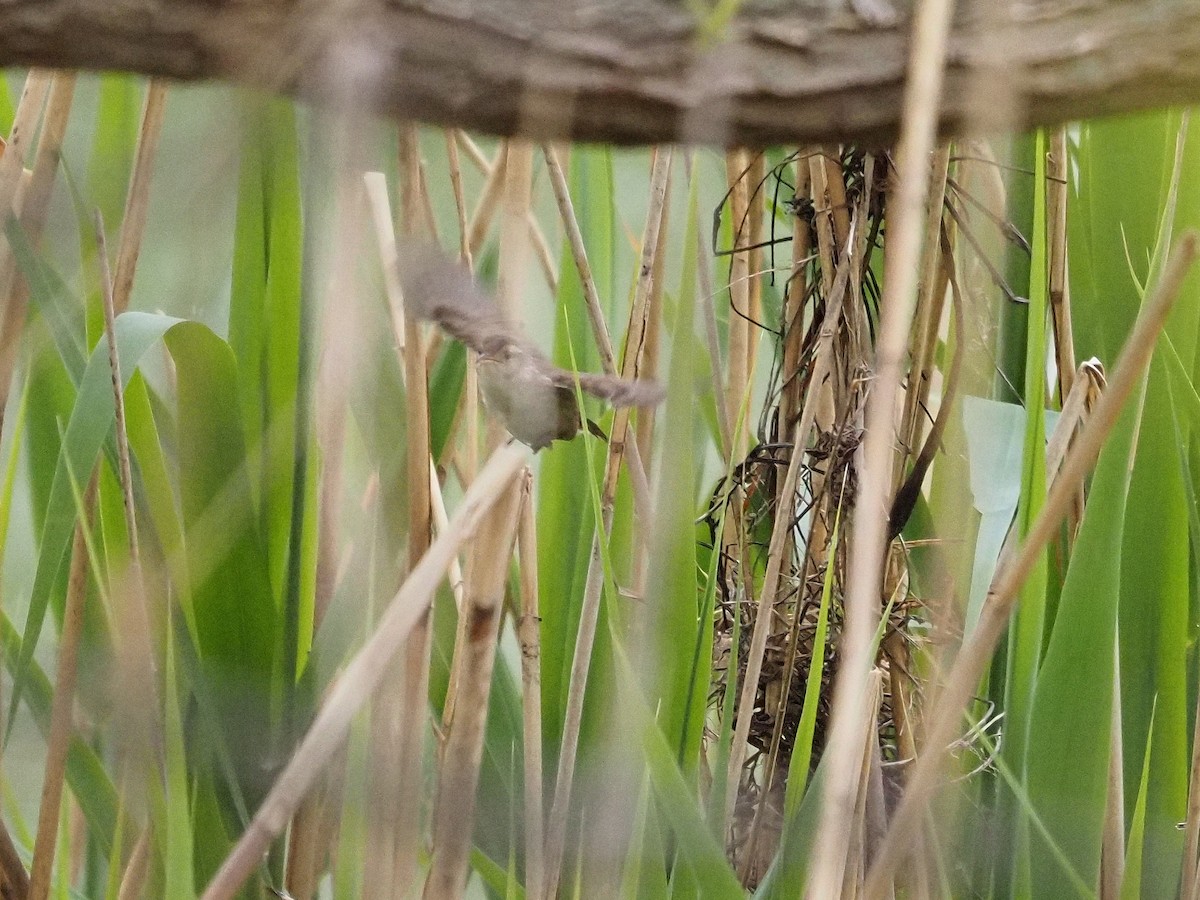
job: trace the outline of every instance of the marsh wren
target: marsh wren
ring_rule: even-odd
[[[665,393],[657,383],[646,380],[630,380],[602,374],[576,373],[556,366],[504,318],[494,298],[475,282],[468,270],[432,244],[413,244],[399,252],[399,274],[407,314],[436,323],[448,334],[478,353],[477,370],[481,394],[487,409],[503,423],[511,435],[537,452],[555,440],[570,440],[584,427],[574,386],[617,407],[657,405]]]

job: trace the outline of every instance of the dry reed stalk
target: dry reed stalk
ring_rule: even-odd
[[[1050,134],[1050,147],[1047,159],[1047,223],[1049,231],[1048,250],[1049,296],[1054,332],[1054,345],[1059,381],[1059,400],[1063,400],[1070,391],[1076,367],[1067,270],[1067,208],[1069,165],[1065,127],[1059,127]]]
[[[14,123],[7,140],[5,150],[0,156],[0,209],[16,210],[17,195],[26,156],[36,131],[55,74],[50,70],[36,68],[29,70],[15,114]]]
[[[749,449],[750,431],[748,411],[751,386],[749,368],[750,323],[747,319],[750,299],[749,271],[748,238],[743,232],[748,217],[749,195],[745,176],[750,168],[743,151],[730,150],[724,155],[732,237],[729,252],[729,278],[727,286],[730,308],[727,324],[728,353],[725,363],[725,384],[717,402],[725,406],[726,419],[730,424],[728,458],[733,466],[746,458]],[[744,514],[746,503],[745,490],[739,479],[735,481],[730,497],[728,520],[721,536],[721,552],[726,558],[736,561],[732,577],[741,581],[728,586],[735,593],[740,589],[744,602],[751,604],[755,589],[749,552],[750,541]],[[735,797],[738,778],[732,778],[728,797]],[[725,807],[726,815],[732,815],[733,808],[731,803]],[[740,772],[740,765],[732,765],[729,771]]]
[[[26,897],[30,900],[46,900],[50,891],[63,795],[67,756],[73,731],[73,713],[78,672],[78,652],[83,626],[89,567],[85,530],[90,527],[97,489],[97,478],[94,470],[86,489],[80,518],[76,524],[71,553],[67,591],[60,638],[46,754],[44,774],[36,835]]]
[[[380,172],[368,172],[362,176],[370,208],[380,256],[384,287],[394,335],[399,344],[399,350],[404,351],[405,317],[402,294],[399,280],[397,250],[392,213],[385,176]]]
[[[534,211],[530,208],[525,218],[529,231],[528,237],[534,249],[538,263],[551,294],[556,294],[558,277],[555,267],[554,254]],[[497,166],[489,163],[484,153],[472,139],[462,131],[457,132],[456,149],[462,148],[470,160],[486,177],[484,195],[486,199],[488,186],[493,184],[493,176],[503,177],[503,170],[497,170]],[[470,236],[468,247],[472,256],[477,252],[486,236],[495,210],[495,203],[485,206],[481,200],[468,232]],[[497,164],[504,162],[504,148],[497,155]]]
[[[1181,900],[1193,900],[1200,897],[1200,714],[1194,724],[1192,754],[1188,792],[1187,813],[1184,829],[1185,835],[1182,861]],[[1200,697],[1197,698],[1197,708],[1200,712]]]
[[[652,459],[654,430],[657,418],[655,405],[640,409],[633,440],[627,446],[627,463],[635,493],[637,515],[634,528],[633,545],[636,549],[630,581],[633,596],[642,597],[646,596],[646,580],[654,530],[652,492],[642,461]],[[639,373],[643,378],[655,379],[659,376],[663,318],[662,299],[665,264],[668,252],[670,205],[664,204],[651,278],[651,295],[648,305],[647,322],[643,344],[643,360]],[[671,180],[669,171],[665,191],[669,193]]]
[[[623,408],[616,411],[610,436],[600,511],[602,530],[593,537],[578,629],[574,649],[554,797],[548,824],[546,855],[546,897],[556,897],[560,879],[584,699],[597,625],[603,576],[600,542],[611,535],[617,479],[627,440],[630,410]],[[626,346],[620,375],[634,379],[640,370],[641,350],[651,294],[652,278],[672,157],[671,148],[661,148],[656,151],[651,173],[648,210],[642,239],[641,262],[626,334]]]
[[[312,725],[271,789],[249,825],[203,893],[202,900],[226,900],[234,895],[256,867],[272,840],[282,831],[308,790],[346,739],[352,720],[385,679],[391,659],[405,646],[418,623],[423,618],[452,558],[476,530],[480,521],[528,461],[528,449],[514,443],[500,447],[490,458],[468,490],[444,534],[435,540],[389,603],[373,633],[330,690]]]
[[[0,210],[20,216],[27,185],[25,178],[29,173],[24,167],[25,156],[33,139],[55,76],[48,70],[32,69],[27,76],[6,147],[0,158]],[[11,354],[6,349],[15,347],[24,324],[24,310],[11,310],[11,302],[3,317],[3,330],[0,334],[0,376],[4,382],[3,393],[6,400],[15,357],[15,348]],[[0,242],[0,271],[10,270],[12,252],[6,240]]]
[[[527,897],[538,900],[544,897],[545,864],[544,855],[544,818],[540,662],[540,622],[536,518],[532,495],[532,473],[527,469],[522,483],[523,497],[518,532],[519,585],[521,593],[521,615],[517,623],[517,634],[521,651],[523,730],[524,819],[525,835],[525,888]]]
[[[22,133],[31,135],[37,122],[35,104],[42,91],[39,80],[28,90],[30,115],[22,121],[25,96],[13,132],[13,137],[0,165],[12,157],[18,179],[9,205],[0,205],[0,210],[12,209],[30,241],[36,243],[39,239],[47,217],[51,192],[58,170],[62,141],[65,134],[73,98],[76,78],[73,74],[55,73],[48,87],[48,95],[29,182],[15,195],[20,186],[22,140],[17,141],[18,125]],[[23,279],[18,280],[15,257],[6,239],[0,242],[0,297],[7,298],[0,327],[0,410],[7,405],[19,343],[28,307],[28,288]],[[3,187],[7,189],[9,181],[5,178]]]
[[[431,633],[428,608],[415,625],[404,654],[403,690],[399,698],[402,718],[398,755],[399,791],[391,800],[398,807],[395,850],[393,860],[392,895],[406,895],[417,878],[421,836],[422,745],[428,713],[428,680]],[[408,568],[411,573],[420,562],[432,541],[431,497],[429,477],[430,441],[425,352],[418,323],[410,317],[406,322],[406,348],[404,356],[407,436],[406,473],[409,486]],[[424,192],[416,126],[408,123],[400,129],[401,214],[412,234]]]
[[[363,176],[370,205],[382,263],[385,291],[396,339],[402,353],[406,344],[404,308],[397,267],[397,253],[390,202],[387,195],[386,181],[382,173],[370,172]],[[444,525],[446,518],[444,501],[434,461],[431,457],[428,463],[432,515],[440,530]],[[461,607],[462,572],[459,563],[456,558],[451,564],[449,572],[450,582]]]
[[[729,764],[730,776],[727,783],[724,807],[726,819],[722,833],[728,833],[740,784],[739,775],[744,765],[767,639],[771,631],[774,604],[778,596],[786,546],[790,536],[790,523],[795,514],[791,499],[796,493],[800,472],[803,468],[809,432],[813,425],[822,388],[832,366],[833,346],[847,293],[851,269],[851,254],[846,248],[826,300],[825,314],[813,362],[813,370],[803,410],[793,432],[793,451],[789,460],[780,494],[785,499],[776,505],[761,596],[751,633],[738,704]],[[857,226],[855,222],[847,239],[853,241]]]
[[[533,147],[528,141],[513,140],[508,142],[502,210],[499,271],[497,281],[497,300],[506,317],[513,322],[521,321],[529,243],[528,236],[524,223],[531,204]],[[460,665],[470,636],[468,617],[460,613],[457,624],[448,689],[443,714],[443,730],[451,730],[458,703]],[[491,420],[488,431],[489,450],[494,449],[504,438],[503,427]],[[467,589],[469,594],[473,558],[468,565]]]
[[[32,241],[39,240],[49,213],[49,204],[61,157],[62,145],[69,120],[76,84],[76,75],[69,73],[56,73],[51,85],[28,183],[18,204],[21,224]],[[17,267],[11,250],[3,255],[3,273],[0,282],[6,292],[12,290]],[[11,302],[5,313],[12,310]]]
[[[338,581],[338,562],[335,554],[342,541],[338,515],[342,502],[344,445],[347,401],[344,393],[338,391],[339,396],[328,397],[319,403],[318,444],[321,450],[321,464],[318,533],[313,620],[313,632],[318,632],[332,601]]]
[[[297,900],[308,900],[315,895],[320,877],[323,857],[326,849],[319,844],[321,828],[325,815],[325,797],[323,791],[313,791],[305,799],[294,816],[288,835],[287,866],[285,883],[288,894]]]
[[[836,247],[845,246],[849,234],[850,222],[850,210],[839,152],[837,146],[827,148],[815,157],[815,161],[824,169],[827,207],[832,227],[833,242]]]
[[[749,383],[756,368],[759,341],[754,338],[763,319],[762,311],[764,220],[766,173],[765,153],[756,152],[750,161],[745,180],[749,194],[747,214],[749,218],[747,231],[749,250],[747,254],[748,275],[747,338],[747,357],[746,376]]]
[[[392,662],[390,679],[395,689],[381,692],[375,699],[370,736],[370,775],[372,783],[368,813],[368,851],[364,877],[364,896],[383,898],[405,893],[417,878],[420,831],[420,792],[430,633],[426,616],[419,617],[402,656]],[[425,356],[418,324],[405,318],[402,345],[407,424],[406,473],[409,487],[408,564],[411,572],[430,541],[430,511],[428,409]],[[415,127],[407,124],[400,129],[401,217],[411,235],[419,226],[423,214],[421,170]],[[390,227],[376,227],[384,254]],[[389,300],[395,321],[399,297],[394,294]],[[376,186],[374,208],[380,207]]]
[[[123,215],[113,289],[115,308],[118,313],[124,312],[128,306],[148,214],[151,182],[164,119],[168,84],[160,79],[152,79],[149,83],[144,104],[132,172]]]
[[[532,189],[533,145],[528,140],[508,140],[506,154],[507,162],[503,187],[500,244],[500,257],[496,289],[497,299],[504,314],[511,322],[521,322],[526,283],[526,266],[531,243],[526,222],[531,211]]]
[[[468,485],[474,477],[478,467],[479,437],[478,430],[479,412],[478,384],[474,352],[468,349],[466,369],[460,407],[460,413],[465,426],[464,447],[459,460],[459,471],[464,485]],[[475,269],[469,242],[469,225],[459,155],[459,132],[455,130],[446,130],[446,137],[449,173],[455,204],[459,229],[459,253],[462,263],[470,270]],[[452,452],[453,442],[448,442],[447,452]]]
[[[746,154],[742,151],[728,151],[726,155],[726,175],[730,190],[729,199],[732,233],[729,291],[731,310],[728,320],[728,355],[726,363],[727,374],[724,399],[728,421],[735,423],[731,453],[733,459],[742,459],[746,454],[750,437],[748,425],[744,417],[739,417],[749,383],[750,324],[747,318],[750,312],[750,255],[741,249],[749,244],[742,230],[747,219],[749,202],[745,173],[747,169]]]
[[[454,132],[457,145],[471,163],[486,177],[490,175],[494,163],[488,160],[486,154],[470,136],[467,132],[457,128]]]
[[[788,433],[789,428],[799,415],[802,402],[802,384],[800,376],[800,362],[804,348],[805,329],[804,312],[808,293],[807,268],[811,251],[811,231],[808,221],[802,215],[794,215],[793,219],[791,272],[784,295],[784,308],[781,316],[783,336],[782,384],[779,411],[778,433],[782,435]],[[801,153],[794,165],[795,193],[797,198],[802,198],[809,191],[811,180],[808,159]]]
[[[1044,547],[1056,535],[1081,482],[1088,474],[1131,393],[1144,376],[1159,335],[1179,293],[1180,286],[1197,257],[1200,239],[1195,231],[1188,230],[1180,238],[1152,295],[1147,299],[1124,346],[1107,388],[1064,460],[1059,476],[1048,490],[1046,501],[1015,558],[997,574],[984,603],[978,625],[961,647],[938,698],[927,719],[925,749],[910,773],[907,788],[893,818],[867,883],[867,898],[880,898],[907,851],[911,833],[936,788],[940,766],[955,735],[961,717],[987,665],[1015,607],[1019,590]]]
[[[399,839],[397,819],[401,814],[397,798],[400,791],[402,756],[399,746],[403,740],[404,706],[401,698],[407,669],[403,655],[389,663],[387,681],[393,689],[380,693],[373,704],[368,742],[368,777],[370,784],[366,814],[366,845],[363,888],[364,900],[383,900],[393,895],[394,860]],[[382,173],[373,172],[363,175],[382,264],[385,293],[404,378],[406,399],[413,394],[408,384],[424,385],[424,372],[421,366],[414,381],[409,381],[410,368],[406,361],[412,348],[411,326],[405,317],[398,277],[395,232],[386,181]],[[414,807],[408,807],[407,814],[413,814]],[[417,335],[417,354],[421,344]]]
[[[27,76],[6,147],[0,158],[0,210],[20,216],[26,190],[24,160],[37,129],[54,77],[49,70],[32,69]],[[0,333],[0,377],[3,381],[3,399],[7,399],[15,357],[15,348],[24,324],[24,310],[12,310],[11,302],[3,317],[3,329]],[[12,251],[6,240],[0,242],[0,272],[11,268]]]
[[[541,228],[537,222],[531,209],[526,219],[533,223],[528,227],[527,234],[544,280],[551,296],[557,296],[558,284],[558,276],[553,252]]]
[[[504,187],[508,158],[508,145],[505,141],[498,150],[495,162],[488,171],[480,196],[470,220],[468,235],[468,243],[469,253],[472,259],[476,258],[481,250],[500,202]]]
[[[27,872],[6,825],[0,819],[0,889],[17,898],[26,897],[29,889],[29,876]]]
[[[821,295],[828,299],[834,291],[833,283],[840,264],[839,250],[844,247],[848,256],[849,245],[838,245],[834,235],[829,194],[829,169],[826,164],[825,151],[819,151],[808,158],[814,216],[814,228],[817,239],[817,256],[820,262]],[[832,431],[834,427],[834,386],[832,381],[809,379],[817,385],[817,404],[814,408],[814,422],[820,431]]]
[[[604,373],[612,375],[617,373],[614,351],[606,320],[570,196],[567,181],[556,151],[550,144],[542,145],[543,156],[546,162],[553,192],[583,291],[588,316]],[[635,441],[625,447],[627,453],[626,460],[634,493],[635,508],[641,522],[649,522],[651,509],[649,488],[641,453]],[[643,410],[642,415],[646,415],[649,410]],[[660,227],[660,234],[666,230]]]
[[[1058,477],[1069,449],[1079,430],[1087,421],[1104,386],[1103,370],[1095,360],[1089,360],[1080,365],[1073,379],[1073,387],[1062,406],[1058,421],[1047,441],[1045,458],[1047,477],[1047,491],[1053,486]],[[1015,520],[1010,526],[998,556],[993,585],[1001,572],[1010,565],[1017,551],[1018,536]],[[1085,485],[1082,478],[1076,485],[1071,515],[1075,514],[1074,510],[1081,505]],[[1067,535],[1073,541],[1073,531]]]
[[[446,129],[444,133],[447,152],[448,172],[455,204],[459,234],[459,252],[461,260],[468,268],[472,268],[473,264],[468,241],[468,220],[459,154],[459,144],[456,129]]]
[[[451,727],[445,745],[433,813],[432,857],[423,895],[428,900],[457,900],[465,890],[474,822],[475,801],[483,749],[490,689],[508,572],[523,494],[522,483],[513,481],[486,515],[473,543],[471,576],[465,607],[461,615],[468,622],[466,642],[462,648],[458,687],[460,708]]]
[[[831,170],[826,154],[830,151],[819,149],[807,158],[814,215],[814,226],[817,238],[817,246],[821,263],[820,270],[823,294],[828,296],[836,269],[838,248],[845,244],[838,244],[833,227],[831,192],[830,182],[839,180],[842,174],[839,168]]]
[[[147,748],[159,745],[159,706],[157,665],[154,656],[153,629],[142,569],[127,430],[122,376],[115,329],[116,310],[113,281],[109,267],[103,220],[98,209],[95,214],[95,226],[105,324],[114,404],[119,483],[122,491],[122,507],[128,541],[129,563],[121,581],[127,590],[113,590],[120,640],[119,666],[120,696],[128,722],[134,727],[125,737],[127,748],[148,762],[154,757],[147,755]]]
[[[914,681],[909,675],[911,658],[905,636],[898,631],[891,631],[884,639],[882,645],[889,662],[888,668],[892,718],[895,728],[896,744],[899,760],[910,764],[917,757],[916,730],[916,711],[911,689]],[[915,898],[931,897],[930,885],[934,879],[930,872],[931,861],[926,855],[924,837],[917,835],[917,850],[915,861],[908,874],[908,889]],[[873,835],[872,847],[876,846],[886,831],[887,822],[885,816],[878,831]]]
[[[149,870],[150,852],[150,830],[148,826],[142,831],[130,857],[123,874],[118,892],[118,900],[137,900],[142,897]]]
[[[848,852],[847,869],[851,876],[844,880],[842,894],[843,900],[855,900],[859,896],[869,860],[869,851],[877,835],[871,834],[872,824],[879,826],[881,832],[884,825],[883,811],[882,783],[878,766],[877,717],[882,696],[883,674],[879,668],[872,668],[867,680],[868,696],[863,705],[864,719],[858,723],[863,753],[858,765],[857,792],[854,806],[851,843]]]
[[[912,361],[904,398],[904,409],[898,445],[897,481],[903,480],[904,464],[910,456],[915,456],[922,442],[924,416],[923,411],[927,406],[935,365],[935,353],[949,279],[949,268],[954,262],[942,258],[940,234],[942,230],[943,208],[949,167],[950,145],[945,142],[934,154],[932,176],[930,182],[923,245],[926,249],[923,261],[911,342]]]
[[[724,401],[724,392],[721,380],[724,367],[714,306],[716,297],[710,260],[711,249],[707,243],[702,228],[696,230],[698,279],[702,300],[699,304],[704,324],[704,330],[709,359],[713,394],[717,417],[720,456],[727,468],[731,464],[733,451],[733,435],[729,411]],[[694,167],[689,166],[689,179],[696,176]]]
[[[875,377],[868,402],[859,494],[852,531],[851,560],[826,756],[830,766],[822,793],[822,806],[814,853],[815,865],[805,895],[816,900],[841,894],[857,776],[854,767],[861,754],[860,736],[854,732],[862,714],[873,656],[873,636],[879,620],[888,513],[897,398],[916,295],[924,213],[930,178],[930,160],[940,99],[948,28],[953,5],[952,0],[921,0],[914,9],[913,36],[897,160],[897,189],[891,199],[881,319],[876,347]]]
[[[570,195],[567,179],[555,149],[550,144],[543,144],[542,149],[553,193],[571,252],[582,286],[587,311],[597,343],[603,369],[606,374],[616,374],[616,366],[614,354],[603,310],[587,255],[586,249]]]
[[[444,533],[449,524],[449,520],[441,485],[432,459],[429,459],[429,476],[432,517],[436,535]],[[447,574],[450,587],[458,610],[463,609],[464,595],[464,578],[459,561],[456,557],[451,562]]]

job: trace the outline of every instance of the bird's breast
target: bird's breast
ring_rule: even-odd
[[[519,358],[502,361],[481,358],[478,364],[478,378],[482,398],[490,413],[500,419],[514,437],[536,450],[548,445],[553,440],[571,438],[579,430],[579,418],[573,396],[567,396],[534,367],[522,363]]]

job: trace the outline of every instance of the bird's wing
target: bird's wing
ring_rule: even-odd
[[[504,319],[494,298],[476,283],[469,271],[433,244],[416,242],[405,246],[398,251],[398,272],[406,310],[411,316],[438,324],[444,331],[477,352],[485,354],[505,344],[526,344],[519,332]]]
[[[631,380],[603,374],[576,373],[563,369],[555,368],[551,376],[556,385],[573,389],[577,376],[581,390],[604,400],[614,407],[647,406],[656,405],[664,399],[665,391],[657,382],[646,380]]]
[[[574,391],[576,374],[555,366],[509,322],[504,319],[494,298],[476,283],[469,271],[433,244],[414,242],[398,250],[398,272],[407,312],[417,318],[437,323],[447,333],[482,355],[487,356],[503,348],[518,349],[557,388]],[[655,405],[663,399],[665,392],[656,382],[641,380],[629,380],[607,375],[580,373],[578,378],[581,389],[618,407]]]

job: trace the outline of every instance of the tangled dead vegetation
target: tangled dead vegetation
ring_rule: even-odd
[[[850,149],[816,150],[790,155],[768,171],[760,160],[731,175],[732,187],[714,217],[714,252],[728,261],[731,287],[740,276],[785,271],[778,329],[768,328],[760,296],[731,288],[732,312],[748,326],[772,331],[775,352],[764,410],[753,436],[742,434],[748,448],[714,490],[706,519],[711,539],[719,542],[715,609],[714,686],[709,708],[736,717],[739,706],[753,710],[746,732],[746,747],[728,820],[727,849],[746,885],[757,884],[776,851],[790,794],[789,781],[811,778],[821,758],[839,658],[843,593],[853,552],[850,527],[858,500],[858,470],[878,315],[891,158]],[[951,176],[948,147],[934,163],[939,175],[930,201],[933,260],[927,261],[902,408],[897,410],[898,433],[892,531],[898,536],[912,513],[925,475],[938,450],[959,381],[963,350],[974,344],[955,267],[981,267],[1001,296],[1016,302],[970,226],[979,219],[1019,248],[1020,233],[983,204]],[[879,609],[887,613],[876,660],[880,686],[872,760],[864,768],[866,828],[884,822],[905,764],[916,753],[911,724],[922,687],[916,674],[928,599],[917,595],[903,540],[896,540],[887,558]],[[768,202],[777,222],[783,209],[793,225],[790,235],[764,234],[752,227]],[[782,547],[776,595],[763,597],[772,546]],[[794,492],[787,493],[784,475],[796,451],[803,454]],[[726,213],[736,239],[728,249],[715,246]],[[956,354],[936,353],[940,335],[949,334]],[[754,692],[750,705],[730,701],[729,693]],[[790,268],[779,265],[781,247],[790,250]],[[783,541],[771,541],[777,528],[786,529]]]

